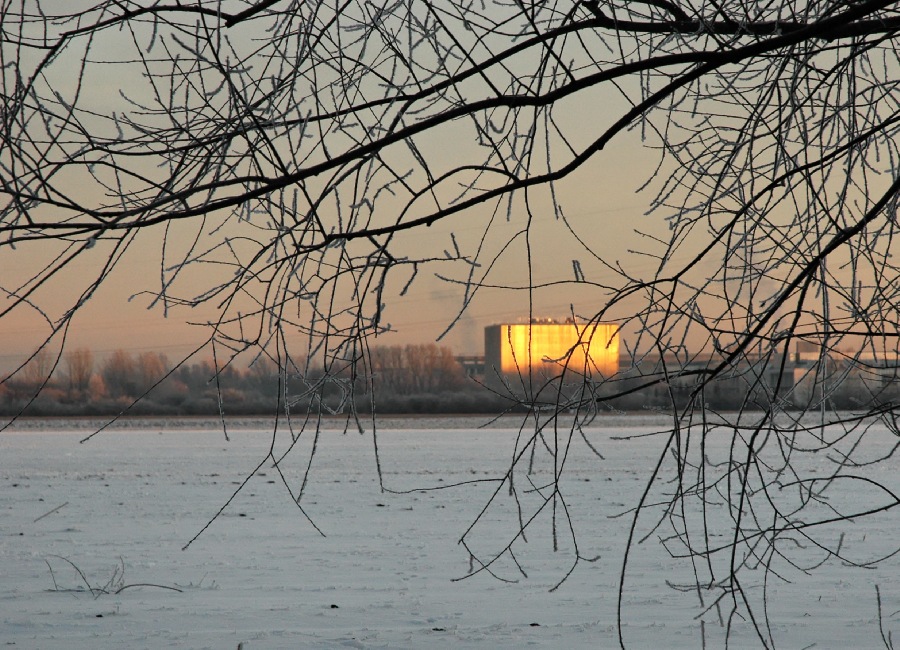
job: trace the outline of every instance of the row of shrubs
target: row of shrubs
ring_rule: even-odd
[[[114,416],[121,414],[148,416],[217,416],[222,412],[231,416],[249,416],[268,415],[284,410],[284,406],[270,399],[243,400],[230,403],[224,400],[220,407],[218,399],[212,396],[189,398],[177,403],[156,400],[150,395],[139,400],[106,399],[81,402],[63,402],[41,396],[33,400],[6,400],[0,403],[0,416],[57,417]],[[450,414],[497,413],[509,410],[522,411],[524,407],[517,407],[514,402],[484,391],[440,394],[378,395],[375,404],[376,412],[384,414]],[[361,413],[372,413],[372,400],[370,395],[360,395],[355,400],[355,409]],[[290,405],[289,411],[300,412],[316,407],[307,400],[301,400]],[[347,404],[334,399],[325,401],[325,410],[341,411],[347,409]]]

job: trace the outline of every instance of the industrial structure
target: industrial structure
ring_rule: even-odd
[[[562,322],[549,319],[536,319],[525,323],[491,325],[485,328],[485,365],[486,377],[489,381],[492,377],[507,381],[515,377],[537,380],[552,380],[565,372],[564,381],[585,377],[599,380],[613,376],[619,370],[619,326],[611,323],[577,322],[571,319]]]

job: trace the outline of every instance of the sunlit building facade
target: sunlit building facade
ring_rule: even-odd
[[[485,370],[488,377],[508,379],[512,376],[549,379],[559,376],[565,368],[567,378],[574,380],[584,375],[598,381],[613,375],[619,370],[619,340],[618,325],[610,323],[579,323],[571,321],[561,322],[540,320],[526,323],[492,325],[485,328]]]

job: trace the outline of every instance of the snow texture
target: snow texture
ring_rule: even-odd
[[[78,443],[97,423],[78,421],[24,421],[0,436],[0,644],[18,649],[189,648],[600,648],[617,647],[616,593],[630,516],[619,516],[635,505],[661,441],[656,437],[616,439],[620,435],[654,431],[652,418],[601,418],[588,436],[605,456],[600,460],[576,440],[566,464],[563,486],[582,556],[600,559],[581,563],[559,589],[551,591],[573,563],[573,543],[561,525],[557,553],[552,547],[550,510],[541,513],[515,551],[526,578],[506,554],[491,569],[508,583],[483,572],[466,579],[470,557],[458,542],[498,484],[480,481],[442,490],[382,493],[378,486],[371,433],[343,432],[338,424],[322,432],[302,506],[326,536],[322,537],[293,503],[271,461],[264,463],[216,521],[187,550],[182,550],[266,456],[272,440],[271,424],[261,419],[230,422],[228,442],[215,422],[140,420],[106,430],[85,444]],[[813,575],[793,574],[769,588],[771,633],[779,648],[883,647],[874,585],[880,585],[885,632],[898,627],[900,571],[895,557],[868,571],[831,558]],[[381,422],[379,444],[385,487],[398,492],[503,476],[518,433],[509,419],[479,430],[480,419],[405,419]],[[713,611],[703,614],[696,597],[669,588],[688,567],[669,557],[654,536],[637,548],[629,564],[623,632],[628,647],[699,647],[702,623],[708,647],[720,647],[726,639]],[[850,529],[843,548],[855,561],[891,552],[898,530],[893,512]],[[516,532],[516,513],[501,500],[470,534],[471,546],[485,558],[506,544]],[[299,485],[308,457],[308,432],[282,466],[292,486]],[[749,626],[735,620],[731,647],[760,647]],[[536,487],[551,479],[553,466],[537,463],[533,478]],[[889,481],[892,471],[887,462],[880,478]]]

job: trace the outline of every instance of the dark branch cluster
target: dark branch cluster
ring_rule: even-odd
[[[654,390],[670,420],[635,502],[620,590],[622,624],[630,565],[643,540],[656,537],[673,560],[690,564],[689,580],[672,584],[727,631],[748,624],[763,646],[776,645],[764,608],[768,580],[782,571],[805,573],[842,554],[840,523],[890,512],[898,498],[864,472],[878,460],[863,453],[875,427],[897,436],[895,395],[900,356],[900,273],[894,257],[900,184],[897,8],[885,0],[785,2],[670,0],[490,3],[412,0],[383,3],[290,0],[146,3],[103,0],[62,8],[63,3],[26,0],[3,12],[0,53],[3,89],[0,110],[0,318],[30,310],[45,319],[49,346],[64,342],[72,317],[127,259],[127,251],[150,240],[159,252],[158,277],[152,287],[136,287],[153,307],[174,315],[202,309],[216,363],[223,368],[247,352],[301,378],[322,367],[309,391],[378,389],[380,365],[370,352],[374,337],[392,329],[390,305],[433,273],[463,292],[460,317],[478,295],[501,288],[533,296],[547,287],[585,297],[571,307],[573,320],[619,323],[627,360],[614,376],[597,377],[559,358],[557,372],[536,391],[534,376],[505,388],[530,419],[485,511],[509,498],[519,507],[518,527],[492,557],[473,554],[473,572],[489,571],[498,557],[512,556],[544,512],[576,539],[562,480],[569,444],[592,444],[583,433],[606,409]],[[617,162],[620,143],[644,149],[643,221],[633,221],[643,248],[627,258],[601,250],[599,234],[573,226],[566,203]],[[541,259],[536,223],[547,214],[577,249],[566,261]],[[532,510],[522,505],[531,466],[541,455],[553,459],[554,478]],[[873,491],[872,503],[827,505],[847,482],[865,482]],[[742,386],[735,412],[717,413],[708,407],[721,385]],[[42,305],[57,286],[69,287],[68,306],[52,313]],[[722,436],[731,441],[724,456],[711,458],[706,443]],[[291,436],[318,429],[309,411]],[[835,395],[853,394],[852,412],[836,409]],[[514,256],[521,283],[501,275]],[[799,560],[788,547],[814,550]],[[622,229],[621,224],[599,223],[594,230]]]

